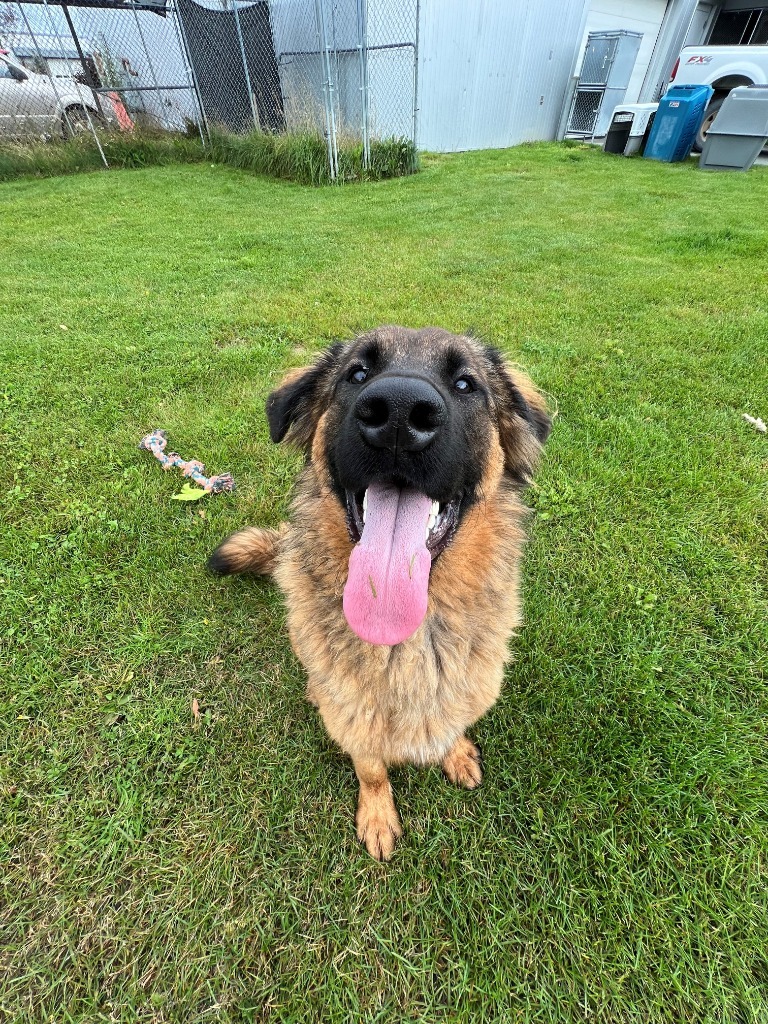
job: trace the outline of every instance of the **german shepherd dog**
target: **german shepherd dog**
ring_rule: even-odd
[[[389,325],[328,348],[311,367],[292,371],[266,401],[271,440],[293,442],[307,453],[295,490],[290,521],[276,530],[249,527],[225,539],[210,558],[209,567],[219,575],[247,572],[273,575],[285,596],[290,640],[308,675],[307,698],[318,709],[329,735],[352,759],[360,786],[356,818],[357,836],[374,858],[388,860],[402,831],[387,774],[388,765],[440,763],[450,782],[471,789],[482,781],[480,751],[464,733],[498,700],[511,635],[521,620],[519,582],[526,510],[521,499],[552,425],[544,401],[527,377],[508,364],[497,350],[438,328],[412,329]]]

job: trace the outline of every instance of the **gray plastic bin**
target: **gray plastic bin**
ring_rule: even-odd
[[[727,96],[707,134],[700,158],[699,167],[705,170],[748,170],[759,155],[768,138],[768,85],[737,86]]]

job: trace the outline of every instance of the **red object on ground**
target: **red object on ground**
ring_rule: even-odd
[[[107,95],[113,106],[117,117],[119,126],[124,130],[129,131],[133,130],[134,124],[127,112],[125,107],[118,93],[110,91]]]

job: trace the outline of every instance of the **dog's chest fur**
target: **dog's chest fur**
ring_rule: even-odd
[[[282,545],[274,577],[287,597],[289,631],[294,650],[308,672],[308,698],[317,705],[330,736],[353,757],[380,757],[386,762],[439,762],[458,737],[491,707],[499,695],[509,639],[520,620],[519,565],[524,536],[521,525],[525,511],[513,488],[503,481],[491,499],[470,509],[451,546],[433,563],[430,579],[428,614],[414,636],[393,648],[366,644],[349,629],[341,606],[351,548],[341,507],[310,463],[301,476],[295,495],[291,525]]]

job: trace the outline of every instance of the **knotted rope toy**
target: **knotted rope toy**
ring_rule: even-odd
[[[178,453],[172,452],[165,455],[165,449],[167,445],[167,432],[163,430],[156,430],[142,438],[138,449],[150,451],[166,471],[174,467],[181,469],[183,476],[192,479],[203,488],[205,492],[214,494],[234,491],[235,485],[232,475],[229,473],[208,477],[204,475],[205,468],[203,463],[196,460],[184,461]]]

